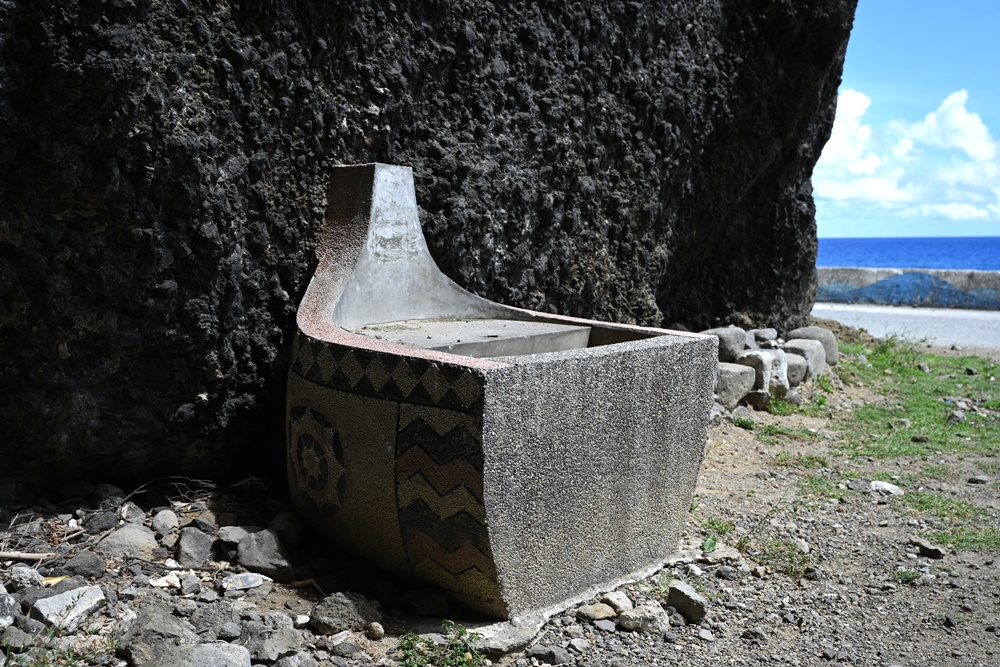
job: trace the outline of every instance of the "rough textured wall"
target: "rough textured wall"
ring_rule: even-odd
[[[807,314],[814,292],[815,229],[809,175],[831,127],[837,86],[856,0],[676,0],[662,3],[588,2],[336,2],[329,0],[0,0],[0,421],[0,450],[6,471],[45,470],[50,479],[100,469],[108,477],[191,470],[280,450],[285,357],[296,304],[311,271],[313,237],[322,217],[327,169],[334,164],[376,160],[413,165],[431,250],[446,272],[473,291],[504,303],[652,326],[680,321],[694,328],[728,322],[781,325]]]

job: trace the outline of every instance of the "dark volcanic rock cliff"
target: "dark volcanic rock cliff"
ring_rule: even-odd
[[[469,289],[498,301],[545,310],[652,325],[679,321],[696,328],[728,322],[785,325],[807,314],[814,292],[815,229],[809,176],[832,124],[836,91],[856,0],[691,0],[656,3],[337,2],[314,0],[0,0],[0,339],[5,362],[0,370],[0,448],[4,472],[45,470],[50,479],[102,469],[108,477],[194,470],[209,464],[280,450],[284,359],[297,301],[308,279],[329,165],[374,160],[413,165],[431,249],[445,271]]]

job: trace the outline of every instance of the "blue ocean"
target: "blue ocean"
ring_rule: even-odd
[[[817,266],[826,267],[904,268],[1000,271],[1000,236],[994,237],[899,238],[819,238]]]

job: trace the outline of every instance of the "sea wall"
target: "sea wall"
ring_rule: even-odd
[[[1000,272],[986,271],[877,268],[844,268],[822,267],[817,270],[819,283],[816,301],[924,307],[1000,310]]]
[[[652,3],[550,1],[530,2],[271,0],[0,0],[0,341],[5,359],[0,368],[0,472],[25,477],[29,468],[49,480],[96,470],[106,478],[266,464],[282,446],[283,394],[295,311],[315,262],[316,232],[324,215],[331,166],[380,161],[413,166],[420,214],[432,254],[449,278],[490,300],[542,311],[636,324],[788,326],[807,317],[815,294],[816,235],[810,173],[829,135],[856,0],[680,0]]]

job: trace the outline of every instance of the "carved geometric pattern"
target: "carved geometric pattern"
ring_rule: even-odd
[[[346,493],[348,464],[345,459],[339,431],[319,412],[306,406],[295,406],[290,410],[289,429],[289,458],[290,468],[295,476],[298,488],[310,495],[314,502],[321,501],[327,508],[336,510],[343,506]],[[336,493],[328,493],[331,488]]]
[[[396,483],[398,510],[404,545],[412,570],[447,589],[469,595],[471,582],[475,582],[476,597],[485,601],[496,601],[501,599],[489,543],[483,503],[483,458],[481,446],[481,421],[466,414],[430,408],[411,408],[401,415],[396,444]]]
[[[475,414],[481,411],[483,400],[483,376],[470,369],[462,366],[339,345],[312,339],[298,332],[293,345],[292,371],[312,382],[347,392],[407,403],[431,406]]]

